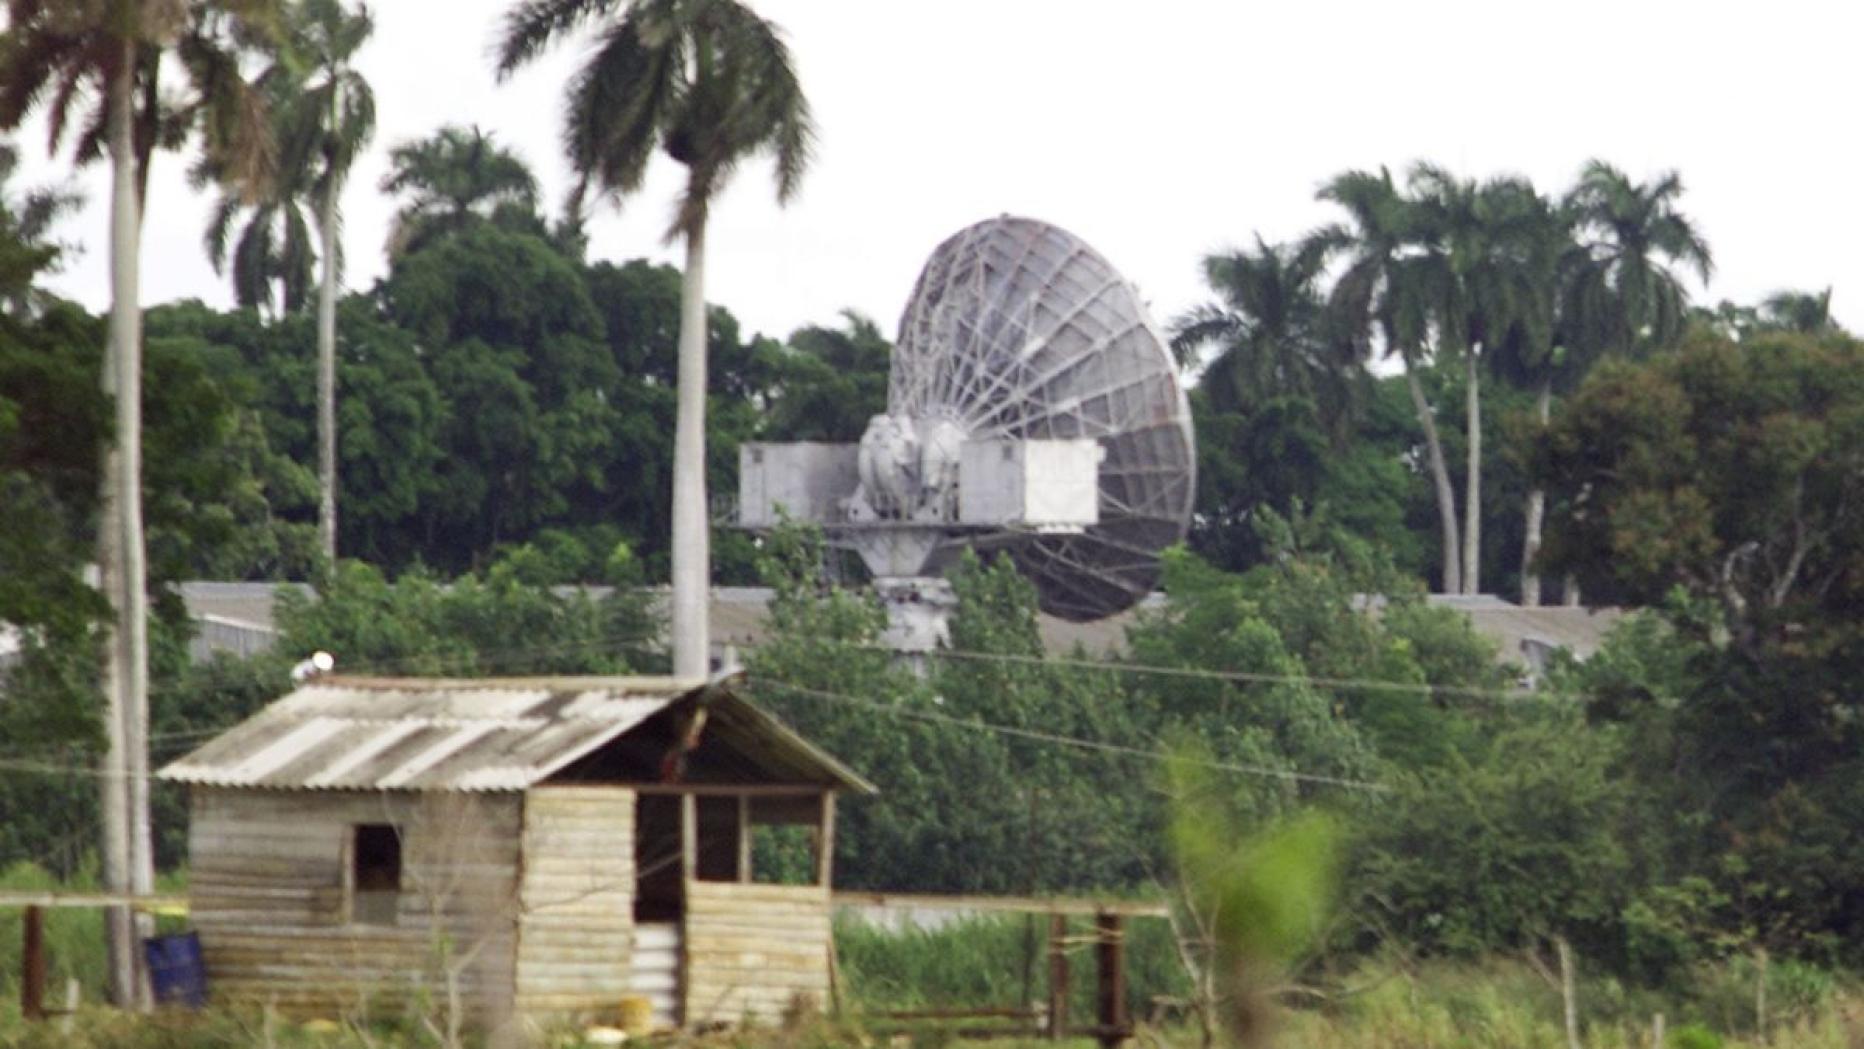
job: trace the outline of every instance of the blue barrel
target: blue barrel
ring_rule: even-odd
[[[198,935],[190,932],[152,937],[143,942],[153,997],[158,1005],[184,1005],[198,1010],[206,1004],[207,990],[206,975]]]

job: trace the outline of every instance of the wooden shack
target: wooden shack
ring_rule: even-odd
[[[704,683],[661,678],[421,679],[326,677],[303,685],[158,774],[191,787],[189,902],[216,1000],[264,1000],[297,1015],[381,1014],[414,1006],[485,1030],[592,1017],[612,1022],[625,997],[645,997],[665,1025],[768,1019],[801,1002],[823,1003],[829,988],[831,862],[836,797],[874,791],[868,782],[738,695],[730,679]],[[784,859],[759,870],[757,854]]]

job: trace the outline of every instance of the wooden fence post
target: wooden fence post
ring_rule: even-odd
[[[1106,1049],[1115,1049],[1128,1035],[1126,975],[1124,969],[1124,933],[1122,916],[1102,912],[1096,918],[1097,997],[1098,1001],[1097,1020],[1099,1044]]]
[[[1065,1035],[1068,1007],[1069,973],[1066,938],[1068,933],[1068,919],[1064,914],[1051,914],[1050,925],[1050,940],[1048,1004],[1048,1028],[1046,1033],[1049,1040],[1059,1040]]]
[[[24,908],[23,923],[21,990],[21,1007],[23,1019],[36,1021],[44,1018],[44,998],[46,971],[44,948],[43,909],[34,905]]]

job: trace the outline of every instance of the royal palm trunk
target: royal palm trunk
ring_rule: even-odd
[[[1466,594],[1480,594],[1480,565],[1482,446],[1479,376],[1480,344],[1472,344],[1465,352],[1466,376],[1466,419],[1467,447],[1462,558],[1461,591]]]
[[[98,530],[100,583],[113,612],[113,627],[103,664],[107,749],[103,776],[99,777],[104,879],[112,892],[147,892],[153,889],[152,838],[148,818],[146,573],[140,495],[141,407],[139,277],[139,205],[132,125],[136,46],[125,40],[107,89],[107,146],[112,172],[110,261],[112,300],[102,386],[114,403],[114,439],[104,456]],[[106,916],[110,995],[119,1005],[132,1006],[137,1001],[136,926],[130,907],[115,907]]]
[[[1425,439],[1428,461],[1435,491],[1442,538],[1442,568],[1441,593],[1452,594],[1460,592],[1460,554],[1454,497],[1440,440],[1430,408],[1414,368],[1407,361],[1406,380]]]
[[[1524,534],[1521,570],[1521,605],[1531,607],[1539,606],[1542,601],[1541,579],[1533,565],[1542,544],[1545,509],[1545,489],[1536,483],[1527,494],[1524,512]],[[1550,422],[1551,381],[1543,379],[1536,394],[1536,418],[1543,433]]]
[[[334,177],[328,182],[320,210],[322,274],[318,306],[318,373],[317,384],[320,500],[319,509],[319,539],[326,560],[334,565],[337,554],[337,443],[335,405],[336,395],[336,343],[335,322],[337,291],[335,208],[336,186]]]

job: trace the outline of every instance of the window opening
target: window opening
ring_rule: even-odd
[[[820,796],[758,797],[750,799],[751,879],[755,883],[799,886],[820,884],[820,828],[823,812]]]
[[[359,924],[395,925],[398,908],[402,874],[402,838],[394,826],[385,824],[355,825],[351,851],[352,921]]]

